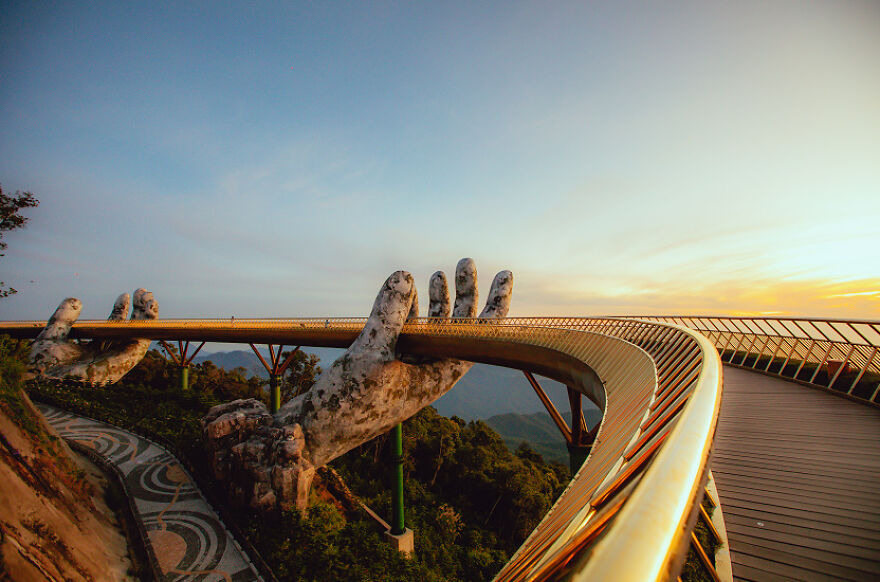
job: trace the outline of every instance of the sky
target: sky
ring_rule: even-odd
[[[145,286],[158,297],[161,317],[231,317],[366,316],[384,279],[397,268],[413,272],[425,299],[429,275],[439,268],[451,275],[459,258],[476,259],[484,297],[495,271],[511,269],[516,277],[511,316],[645,314],[780,315],[880,319],[880,5],[877,1],[600,2],[190,2],[180,3],[0,1],[0,179],[4,192],[32,191],[40,201],[25,228],[4,235],[9,248],[0,262],[0,278],[20,293],[0,301],[0,319],[46,319],[65,296],[83,299],[83,318],[105,318],[117,294]]]

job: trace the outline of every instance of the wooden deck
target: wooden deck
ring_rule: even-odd
[[[809,387],[726,366],[724,370],[724,394],[712,465],[730,541],[734,579],[761,581],[792,580],[880,580],[880,410],[837,397]]]

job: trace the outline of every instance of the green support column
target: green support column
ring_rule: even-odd
[[[392,450],[392,512],[391,535],[401,535],[405,532],[404,515],[403,484],[403,459],[402,424],[398,424],[393,427],[391,432]]]
[[[189,391],[189,371],[188,366],[181,366],[180,370],[181,386],[182,391]]]
[[[280,408],[281,404],[280,381],[280,376],[271,373],[269,378],[270,396],[269,394],[270,402],[270,412],[273,413],[277,412]]]

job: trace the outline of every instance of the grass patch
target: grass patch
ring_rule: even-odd
[[[9,417],[15,423],[38,441],[43,439],[43,432],[40,427],[39,419],[25,403],[23,396],[24,385],[22,378],[26,370],[25,364],[28,356],[30,342],[15,339],[3,334],[0,338],[0,406]]]
[[[707,571],[693,544],[689,545],[687,558],[680,575],[681,580],[688,582],[713,582],[712,578]],[[697,519],[693,532],[713,566],[715,565],[715,554],[721,546],[720,541],[716,539],[700,514]],[[713,514],[715,507],[704,494],[701,504],[710,518]]]

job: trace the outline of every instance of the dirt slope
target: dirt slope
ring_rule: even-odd
[[[17,403],[7,392],[0,404],[0,581],[105,581],[136,580],[127,573],[131,566],[127,543],[114,514],[103,501],[106,482],[99,470],[79,455],[75,455],[45,421],[26,396],[19,391]]]

